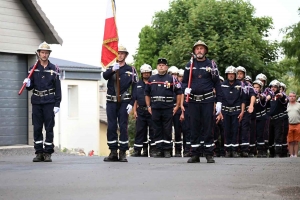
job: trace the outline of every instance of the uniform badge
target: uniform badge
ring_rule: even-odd
[[[238,91],[241,87],[242,86],[236,86],[236,88]]]
[[[50,71],[52,77],[53,74],[53,70]]]
[[[211,67],[208,67],[207,65],[206,70],[207,72],[211,72]]]
[[[170,84],[167,80],[166,82],[165,80],[164,87],[170,88]]]

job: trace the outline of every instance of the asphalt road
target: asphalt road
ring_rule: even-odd
[[[0,152],[0,199],[6,200],[10,199],[51,200],[61,199],[84,200],[90,199],[145,200],[160,200],[211,199],[233,200],[254,199],[300,199],[300,158],[216,158],[216,164],[207,164],[205,158],[201,158],[201,163],[191,164],[186,163],[187,158],[128,158],[129,163],[103,163],[103,157],[86,157],[54,154],[52,163],[32,163],[33,155],[12,153],[8,149],[5,154]]]

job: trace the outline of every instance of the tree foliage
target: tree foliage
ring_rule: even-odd
[[[281,41],[281,45],[283,48],[284,54],[293,61],[294,61],[294,66],[290,66],[293,68],[290,68],[295,74],[297,78],[300,74],[300,22],[299,22],[295,24],[291,26],[290,26],[283,30],[286,34],[282,42]],[[298,10],[300,16],[300,7]]]
[[[152,26],[145,26],[141,31],[139,35],[140,40],[138,49],[136,55],[134,56],[135,66],[139,66],[144,63],[152,64],[152,67],[156,67],[156,61],[157,57],[164,57],[168,59],[170,65],[175,65],[180,68],[184,68],[190,57],[189,52],[191,52],[194,43],[199,40],[205,41],[209,48],[208,58],[216,60],[221,73],[224,73],[226,67],[231,65],[238,66],[244,66],[247,70],[248,74],[254,76],[259,73],[264,73],[268,76],[274,76],[270,72],[278,67],[276,62],[278,46],[277,40],[272,42],[266,39],[272,26],[272,19],[269,17],[254,17],[255,9],[250,3],[240,0],[174,0],[170,2],[170,8],[165,11],[161,11],[156,13],[153,18]]]

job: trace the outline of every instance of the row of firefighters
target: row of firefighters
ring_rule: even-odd
[[[175,152],[174,157],[190,157],[188,163],[200,162],[199,156],[205,155],[208,163],[214,163],[214,156],[237,157],[282,157],[287,156],[287,145],[288,121],[287,108],[288,98],[285,93],[286,85],[274,79],[268,85],[267,78],[264,74],[258,74],[253,82],[247,74],[246,70],[243,66],[236,67],[232,66],[226,67],[224,79],[219,73],[216,63],[206,57],[208,46],[200,40],[194,44],[191,60],[187,64],[184,70],[173,66],[169,67],[167,59],[159,57],[155,71],[150,65],[145,64],[140,67],[141,75],[137,74],[136,70],[125,62],[128,52],[125,47],[119,47],[118,62],[109,67],[103,74],[104,79],[108,80],[107,87],[107,102],[106,107],[108,122],[107,141],[111,154],[103,160],[127,162],[126,152],[129,148],[127,127],[128,121],[128,115],[132,109],[136,120],[136,132],[134,146],[134,151],[131,156],[158,157],[168,158]],[[120,88],[115,87],[118,78],[120,82]],[[116,94],[119,89],[121,102],[119,101]],[[172,125],[174,129],[174,141],[172,137]],[[117,133],[118,124],[120,129],[120,137]],[[131,95],[129,89],[131,85]]]
[[[219,77],[223,91],[229,91],[229,96],[224,96],[227,101],[232,101],[233,105],[221,107],[223,116],[219,119],[216,119],[213,129],[215,149],[214,150],[214,156],[219,157],[282,157],[287,157],[288,151],[287,145],[288,123],[288,116],[286,110],[287,109],[288,97],[285,93],[287,87],[284,83],[274,80],[267,87],[267,78],[263,73],[256,75],[256,80],[252,82],[251,77],[246,75],[246,70],[243,66],[235,67],[231,66],[226,69],[225,74],[228,81],[224,82],[224,77],[220,76]],[[136,133],[134,147],[134,152],[130,155],[136,157],[143,156],[141,157],[155,156],[156,151],[154,137],[154,132],[152,124],[152,119],[145,106],[139,106],[136,99],[134,110],[134,114],[136,118]],[[173,125],[174,157],[191,157],[191,151],[189,116],[183,117],[180,108],[173,117]],[[245,110],[242,120],[238,119],[241,109],[240,104],[243,100],[243,96],[248,97],[248,103],[251,103],[251,96],[255,97],[254,106],[254,112],[250,113]],[[175,66],[171,66],[167,72],[174,77],[181,85],[184,74],[184,69],[179,69]],[[150,72],[154,75],[157,74],[157,69],[152,70],[150,65],[144,64],[141,68],[141,73]],[[233,89],[229,89],[228,83],[234,79]],[[231,118],[224,123],[224,115],[229,115]],[[188,108],[188,103],[183,103],[186,112]],[[137,85],[138,88],[144,89],[144,86]],[[200,144],[204,145],[204,141],[200,139]],[[233,74],[233,77],[228,78],[228,74]],[[270,113],[271,108],[273,114],[271,118]],[[243,90],[247,94],[242,96]],[[224,132],[225,125],[228,131]],[[143,91],[137,90],[137,92],[145,93]],[[141,77],[145,80],[149,77]],[[240,98],[240,101],[236,100]]]

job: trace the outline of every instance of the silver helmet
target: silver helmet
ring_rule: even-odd
[[[46,51],[52,52],[50,45],[44,41],[44,42],[39,45],[37,51],[44,50],[48,50]]]
[[[244,72],[246,78],[246,69],[244,67],[240,66],[239,65],[236,69],[237,72],[240,71]]]
[[[140,71],[141,73],[152,72],[152,67],[148,64],[144,64],[140,67]]]
[[[252,82],[252,78],[250,76],[246,76],[245,79],[247,81]]]
[[[276,80],[272,80],[269,85],[269,87],[276,86],[279,88],[280,86],[280,82],[279,81],[275,79]]]
[[[172,66],[168,69],[168,73],[172,75],[173,74],[178,74],[179,70],[178,69],[176,66]]]
[[[256,80],[260,80],[265,82],[265,85],[267,85],[267,77],[263,74],[261,73],[256,76]]]
[[[263,82],[259,80],[255,80],[253,83],[253,85],[256,84],[260,85],[260,89],[261,88],[264,86]]]
[[[157,69],[153,69],[155,70],[152,70],[152,75],[154,75],[158,74],[158,70]]]
[[[236,75],[237,72],[235,67],[234,66],[230,66],[226,68],[225,72],[226,76],[228,73],[235,73]]]
[[[184,70],[183,69],[179,69],[178,72],[178,76],[184,76]]]
[[[284,88],[283,89],[284,92],[286,89],[286,85],[282,82],[280,82],[280,87]]]
[[[223,82],[224,82],[224,78],[221,76],[219,76],[219,79]]]

